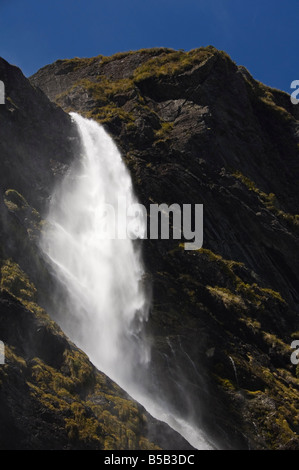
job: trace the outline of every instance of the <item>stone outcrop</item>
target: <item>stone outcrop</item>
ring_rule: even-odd
[[[50,101],[41,90],[32,86],[19,70],[0,58],[0,79],[5,83],[6,103],[0,106],[0,281],[0,338],[5,346],[5,364],[0,366],[0,450],[64,450],[183,449],[192,448],[184,439],[165,424],[154,419],[116,384],[92,365],[86,355],[74,345],[48,315],[42,305],[54,295],[55,281],[40,253],[38,243],[51,193],[74,158],[79,142],[76,131],[69,116],[59,107]]]
[[[155,383],[176,409],[193,416],[202,427],[224,447],[270,449],[298,448],[298,379],[295,366],[290,361],[292,339],[298,338],[298,222],[298,147],[299,143],[298,108],[292,104],[286,93],[270,88],[255,80],[245,68],[236,65],[227,54],[210,46],[187,52],[159,49],[145,50],[88,59],[61,60],[43,68],[31,78],[31,83],[40,88],[66,111],[76,111],[103,124],[114,137],[131,172],[139,199],[147,207],[152,203],[204,204],[204,246],[199,252],[184,251],[179,240],[144,241],[144,254],[148,273],[153,282],[153,306],[148,326],[153,343],[153,374],[151,384]]]
[[[3,447],[12,446],[14,441],[24,448],[141,448],[187,446],[176,435],[167,433],[167,442],[161,440],[165,432],[142,409],[102,374],[93,368],[84,354],[72,345],[44,310],[54,282],[38,253],[37,242],[49,194],[73,158],[76,136],[67,112],[76,111],[103,124],[116,141],[130,170],[139,200],[148,208],[151,203],[204,204],[204,244],[200,251],[184,251],[183,240],[144,240],[143,247],[146,269],[153,286],[153,303],[146,331],[153,344],[151,374],[146,385],[164,396],[170,407],[196,422],[220,448],[299,449],[298,395],[299,383],[297,367],[291,363],[291,342],[299,337],[298,318],[299,278],[298,265],[298,147],[299,141],[298,110],[286,93],[268,87],[255,80],[245,68],[237,66],[225,53],[210,46],[187,52],[164,49],[153,49],[87,59],[60,60],[38,71],[28,82],[18,69],[0,61],[0,79],[8,82],[6,106],[0,106],[1,196],[1,323],[8,348],[8,363],[0,376],[2,400],[7,406],[1,420],[10,431],[5,437],[2,426]]]

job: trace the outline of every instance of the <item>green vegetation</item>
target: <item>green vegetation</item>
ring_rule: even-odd
[[[66,65],[70,68],[72,72],[76,72],[82,68],[85,68],[89,66],[94,64],[95,62],[100,61],[101,65],[107,64],[115,61],[124,59],[129,56],[132,56],[136,54],[155,55],[165,54],[170,53],[175,51],[173,49],[165,48],[157,48],[141,49],[137,51],[129,51],[116,53],[110,56],[106,56],[100,55],[94,57],[88,58],[82,58],[76,57],[69,59],[57,60],[55,64],[62,64]]]
[[[7,260],[2,263],[1,269],[1,289],[7,291],[16,298],[22,302],[25,301],[33,302],[36,298],[36,289],[34,285],[30,281],[25,273],[20,269],[19,265],[15,263],[11,260]]]
[[[218,376],[215,375],[215,379],[218,381],[222,388],[223,388],[229,391],[233,391],[237,389],[236,388],[232,382],[228,379],[222,378]]]
[[[158,141],[164,141],[169,137],[171,132],[173,129],[173,122],[161,122],[161,127],[157,130],[155,132],[155,137],[157,140]]]
[[[141,49],[137,51],[130,51],[117,53],[107,57],[106,56],[102,56],[102,64],[106,64],[112,62],[116,60],[120,60],[126,58],[127,56],[131,56],[137,54],[156,55],[165,54],[173,52],[173,49],[165,48],[151,48],[147,49]]]
[[[56,61],[57,64],[63,63],[69,67],[70,71],[75,72],[83,68],[90,66],[102,57],[101,55],[98,56],[90,58],[80,58],[76,57],[71,59],[67,59],[61,60]]]
[[[299,215],[297,214],[293,215],[285,212],[279,208],[279,204],[277,199],[274,193],[270,193],[268,194],[258,188],[252,180],[245,176],[241,172],[237,171],[232,175],[239,180],[247,187],[249,191],[253,191],[259,198],[260,202],[264,205],[266,209],[273,213],[273,215],[277,216],[280,220],[286,222],[292,226],[299,227]]]
[[[99,82],[93,82],[89,80],[85,79],[81,80],[77,85],[83,86],[87,91],[91,93],[93,98],[96,100],[102,100],[108,103],[116,94],[125,93],[134,88],[133,82],[129,79],[109,80],[105,77],[101,77]]]
[[[181,73],[197,65],[206,63],[209,58],[217,55],[230,60],[226,53],[218,51],[210,45],[209,47],[196,49],[186,52],[163,48],[157,48],[141,50],[136,52],[132,51],[116,54],[110,57],[99,56],[92,59],[83,59],[75,58],[63,62],[77,70],[83,67],[87,67],[95,61],[101,59],[100,65],[104,65],[116,60],[125,59],[128,55],[141,54],[147,55],[148,59],[136,69],[131,78],[118,79],[108,78],[102,70],[99,75],[92,80],[84,78],[79,80],[63,93],[56,96],[56,102],[64,107],[65,111],[71,111],[71,107],[65,106],[64,99],[71,96],[73,91],[86,92],[94,102],[92,108],[80,110],[81,114],[94,119],[101,123],[106,123],[117,117],[130,129],[133,130],[136,118],[143,114],[147,116],[154,113],[147,105],[138,87],[138,82],[150,76],[160,76]],[[160,127],[154,125],[156,141],[164,141],[169,137],[173,124],[168,122],[160,121]],[[134,96],[134,105],[126,109],[125,104]],[[161,119],[156,115],[155,119],[158,123]]]
[[[6,102],[10,103],[15,109],[18,109],[18,107],[15,102],[14,102],[10,96],[6,96],[6,98],[5,96]]]
[[[230,290],[225,286],[207,286],[208,290],[213,294],[222,299],[223,303],[227,305],[229,303],[245,307],[248,303],[260,308],[264,308],[264,302],[270,298],[281,303],[285,303],[285,302],[280,293],[268,288],[262,288],[256,283],[249,284],[244,282],[235,272],[236,267],[244,268],[244,264],[231,260],[227,260],[207,249],[201,248],[198,253],[208,257],[210,261],[217,263],[217,269],[221,270],[225,276],[224,279],[228,279],[231,284],[234,292]]]
[[[192,50],[188,52],[178,51],[169,52],[150,59],[135,70],[133,77],[135,83],[153,76],[157,77],[182,73],[199,64],[203,64],[209,59],[216,54],[220,54],[220,52],[212,47],[206,47]],[[221,53],[221,54],[225,55],[225,53]]]
[[[66,343],[66,347],[62,355],[62,363],[58,369],[36,357],[28,363],[8,345],[6,345],[6,365],[0,370],[0,384],[5,382],[12,368],[19,371],[20,377],[26,377],[27,383],[31,396],[45,409],[52,413],[57,414],[57,419],[63,420],[65,433],[70,441],[90,445],[96,449],[158,449],[145,437],[146,417],[136,403],[123,396],[122,390],[105,376],[96,370],[83,352]],[[18,265],[10,260],[6,260],[1,266],[1,289],[6,290],[23,304],[31,314],[30,319],[34,322],[33,317],[38,318],[36,328],[45,327],[54,338],[58,335],[64,337],[63,333],[41,308],[35,303],[36,289]]]
[[[18,211],[24,209],[28,209],[29,205],[25,199],[20,193],[15,190],[10,189],[5,192],[4,197],[4,201],[7,207],[10,211]]]
[[[64,97],[68,95],[70,91],[82,88],[84,90],[91,96],[95,103],[91,111],[81,111],[86,117],[95,119],[99,122],[104,123],[116,117],[118,117],[126,123],[134,122],[135,118],[134,114],[127,111],[113,101],[117,95],[128,92],[129,90],[134,89],[133,83],[129,79],[124,79],[113,81],[101,76],[100,81],[95,82],[85,79],[80,80],[73,85],[72,88],[61,94],[56,97],[56,102],[60,105],[63,101]]]
[[[131,79],[126,78],[117,80],[108,79],[104,76],[100,76],[96,82],[85,79],[80,80],[73,85],[72,88],[61,94],[56,97],[56,102],[61,105],[64,99],[73,90],[81,89],[88,93],[94,102],[93,110],[82,110],[81,112],[85,117],[93,119],[103,124],[111,121],[116,118],[120,120],[125,124],[127,131],[136,131],[136,127],[135,122],[138,117],[149,119],[154,132],[154,139],[161,142],[168,139],[173,128],[173,122],[163,122],[159,117],[145,102],[138,88]],[[125,104],[133,94],[134,102],[130,107],[130,112],[125,108]]]
[[[135,122],[135,118],[132,114],[125,111],[121,108],[112,104],[105,106],[96,108],[92,111],[84,114],[86,117],[91,118],[101,123],[107,122],[117,117],[121,120],[128,124]]]
[[[62,334],[61,330],[56,326],[55,322],[51,320],[43,308],[40,307],[37,302],[37,290],[24,271],[20,267],[19,265],[10,259],[2,261],[1,269],[1,277],[0,288],[7,292],[15,298],[29,311],[34,315],[47,323],[47,328],[56,334],[57,333]]]
[[[6,345],[6,365],[0,370],[0,384],[6,380],[9,375],[10,368],[18,370],[21,377],[26,377],[27,383],[31,396],[47,411],[58,415],[56,419],[60,419],[68,439],[73,442],[91,446],[96,449],[122,450],[127,449],[159,449],[145,437],[146,418],[141,409],[137,404],[124,396],[122,390],[103,374],[97,371],[83,352],[75,348],[69,343],[65,343],[66,347],[62,354],[62,364],[57,368],[36,357],[28,363],[8,345]],[[1,289],[8,292],[25,306],[28,312],[32,326],[45,329],[53,337],[53,342],[57,336],[64,338],[62,331],[48,316],[44,310],[36,303],[36,288],[18,264],[9,259],[2,262],[1,271]]]
[[[281,355],[290,356],[290,354],[291,350],[290,345],[287,344],[275,335],[268,332],[263,332],[263,336],[265,341],[270,347],[274,347],[278,351],[279,351]]]
[[[70,112],[72,107],[64,99],[69,98],[77,91],[81,94],[85,91],[94,103],[92,107],[78,110],[86,117],[94,119],[101,123],[107,123],[117,118],[125,125],[127,131],[136,132],[135,122],[137,118],[149,120],[151,127],[154,131],[154,138],[156,142],[164,142],[170,137],[173,126],[172,122],[163,121],[147,104],[139,89],[138,82],[149,76],[156,76],[171,75],[184,72],[199,64],[205,64],[212,57],[220,56],[226,60],[230,60],[226,53],[218,51],[211,46],[197,49],[186,52],[164,48],[144,49],[136,52],[132,51],[116,54],[110,57],[99,56],[93,60],[101,59],[100,64],[102,66],[111,62],[124,59],[128,56],[136,54],[142,54],[149,56],[147,60],[137,67],[130,78],[114,79],[105,75],[104,69],[99,68],[99,76],[94,76],[92,80],[84,78],[79,80],[70,88],[56,97],[56,102]],[[76,70],[82,67],[88,67],[92,60],[75,58],[64,62],[71,66]]]
[[[58,103],[62,101],[64,97],[69,95],[69,93],[77,89],[81,88],[89,94],[94,100],[100,104],[109,105],[111,100],[115,95],[126,92],[135,87],[130,79],[110,80],[103,76],[99,76],[98,81],[93,81],[86,79],[82,79],[74,83],[71,88],[60,94],[56,96],[56,100]]]
[[[205,286],[211,295],[220,299],[227,308],[236,308],[240,311],[244,310],[244,315],[246,308],[253,307],[263,310],[267,301],[273,301],[283,305],[287,304],[280,293],[272,289],[259,286],[256,282],[251,283],[245,282],[241,279],[242,273],[246,274],[246,266],[240,262],[226,259],[210,250],[205,248],[201,248],[195,252],[206,264],[207,271],[209,271],[209,265],[213,267],[214,279],[222,282],[215,285],[209,285],[209,283]],[[186,285],[188,285],[188,292],[193,292],[192,287],[201,286],[195,277],[189,274],[183,273],[178,278]],[[180,243],[177,248],[168,253],[174,257],[180,250],[184,249],[184,244]]]
[[[284,108],[283,107],[276,104],[273,96],[271,92],[267,91],[264,96],[260,97],[260,101],[265,105],[268,107],[270,107],[272,112],[276,113],[279,117],[283,119],[284,121],[289,122],[293,120],[293,116]]]
[[[107,386],[107,380],[103,374],[96,373],[85,354],[77,350],[66,350],[64,354],[65,358],[62,369],[64,373],[58,371],[44,363],[40,359],[36,359],[32,369],[32,374],[29,384],[32,394],[48,409],[53,412],[59,412],[64,418],[66,432],[70,441],[87,442],[104,450],[145,449],[158,449],[143,436],[141,431],[146,424],[146,418],[135,403],[118,395],[122,393],[118,387],[112,383]],[[86,390],[86,396],[83,400],[79,391]]]
[[[4,194],[4,202],[9,212],[17,215],[18,220],[22,225],[22,226],[31,240],[36,240],[38,237],[42,228],[44,221],[42,220],[38,211],[29,205],[25,198],[21,194],[15,190],[9,188]],[[11,225],[11,229],[19,231],[20,229],[17,225],[13,228]],[[21,237],[20,233],[18,233],[16,238]],[[13,221],[11,221],[11,222],[13,226]]]
[[[299,395],[299,380],[291,369],[290,362],[291,348],[284,335],[280,336],[279,329],[275,334],[269,327],[269,320],[275,310],[279,312],[287,305],[280,293],[275,291],[244,280],[242,274],[247,272],[244,264],[225,259],[209,250],[203,248],[197,252],[200,257],[205,259],[206,263],[211,263],[216,269],[219,285],[211,286],[207,285],[206,288],[213,297],[221,301],[228,312],[236,312],[233,316],[229,315],[227,321],[234,322],[235,327],[230,327],[227,339],[227,350],[224,361],[215,364],[214,371],[214,378],[219,387],[230,395],[236,393],[246,394],[249,399],[243,402],[241,414],[245,416],[249,413],[253,418],[260,437],[270,448],[276,449],[291,442],[296,437],[299,421],[298,417]],[[261,350],[257,350],[252,354],[248,351],[246,356],[235,342],[235,337],[231,335],[231,331],[238,331],[239,338],[242,323],[246,328],[243,336],[248,339],[248,329],[254,334]],[[281,362],[286,364],[286,368],[274,368],[271,358],[265,359],[270,349]],[[237,375],[239,379],[238,388],[233,379],[235,373],[228,359],[229,356],[233,357]],[[221,323],[223,327],[223,339],[226,335],[226,318]],[[217,320],[218,312],[211,316]],[[242,388],[244,381],[247,385],[246,390]],[[273,419],[266,419],[270,412]],[[205,272],[209,272],[209,265],[207,264]],[[224,279],[221,285],[219,279]],[[297,337],[296,332],[292,337]]]
[[[221,287],[213,287],[207,286],[207,289],[214,295],[220,299],[227,308],[229,308],[233,305],[233,306],[241,308],[245,308],[245,304],[241,296],[236,294],[232,293],[229,289]]]
[[[193,369],[186,377],[195,393],[200,380],[205,380],[213,393],[212,401],[220,398],[221,405],[228,404],[229,413],[227,425],[234,425],[233,414],[239,419],[241,432],[246,436],[255,436],[259,443],[275,448],[291,442],[299,431],[298,402],[299,381],[289,359],[291,352],[288,342],[288,306],[281,294],[260,284],[256,275],[243,263],[225,258],[207,249],[187,253],[179,247],[173,248],[166,253],[159,244],[147,251],[151,266],[157,266],[154,276],[155,292],[150,328],[162,372],[164,356],[170,349],[180,368]],[[230,67],[232,63],[227,55],[211,47],[186,52],[163,49],[155,49],[135,52],[148,55],[129,78],[113,79],[115,71],[113,61],[124,61],[126,77],[133,69],[135,60],[129,61],[135,53],[131,51],[110,56],[87,59],[76,58],[64,61],[62,69],[65,73],[78,72],[74,86],[56,98],[58,102],[102,123],[110,123],[114,135],[125,135],[124,144],[128,166],[134,167],[138,184],[150,184],[150,180],[144,181],[143,168],[153,169],[148,173],[159,173],[160,162],[156,151],[151,162],[144,148],[180,135],[173,131],[174,123],[165,121],[154,110],[163,109],[163,87],[180,82],[178,76],[186,72],[186,84],[190,72],[190,83],[197,83],[191,71],[197,67],[196,76],[205,75],[215,63]],[[85,355],[67,342],[55,365],[45,356],[24,359],[17,348],[7,347],[8,364],[0,371],[2,380],[9,367],[25,380],[34,399],[50,423],[54,422],[64,431],[66,438],[78,448],[85,445],[98,449],[155,449],[154,445],[146,438],[147,418],[140,406],[132,401],[104,375],[96,371]],[[55,336],[63,334],[37,302],[36,288],[19,266],[7,255],[2,255],[1,278],[1,289],[7,291],[26,307],[25,316],[29,318],[32,328],[44,328]],[[272,124],[272,117],[283,125],[292,119],[275,91],[248,78],[257,119],[261,116]],[[284,213],[275,194],[263,191],[252,181],[240,172],[234,172],[234,181],[256,204],[293,228],[298,226],[299,216]],[[11,221],[15,223],[13,235],[18,236],[20,226],[28,230],[28,219],[39,228],[41,223],[39,215],[20,194],[13,190],[7,190],[4,200]],[[146,88],[146,79],[162,83],[158,103],[154,103],[139,91]],[[177,162],[173,146],[170,155],[175,166]],[[239,118],[239,114],[232,109],[231,119]],[[145,140],[133,138],[144,131]],[[92,66],[92,74],[84,73],[84,68]],[[154,199],[159,197],[158,188],[154,188]],[[22,249],[28,258],[33,259],[30,252]],[[225,422],[225,410],[219,420]],[[209,84],[217,78],[215,72]],[[243,137],[248,134],[240,128]],[[197,176],[188,170],[188,176]],[[23,231],[17,240],[24,238]],[[92,79],[81,79],[84,75]]]
[[[250,95],[256,103],[268,110],[275,115],[284,123],[290,123],[294,119],[292,115],[285,107],[281,106],[281,103],[289,101],[289,96],[284,92],[280,90],[267,86],[261,82],[254,80],[247,72],[243,77],[249,88]]]

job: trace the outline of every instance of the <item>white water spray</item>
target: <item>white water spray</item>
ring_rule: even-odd
[[[69,336],[86,352],[97,367],[123,386],[132,381],[131,373],[136,362],[147,362],[149,358],[145,344],[138,342],[138,332],[148,314],[148,303],[142,284],[143,271],[139,254],[133,246],[133,241],[128,239],[115,239],[106,224],[106,209],[108,204],[118,211],[120,202],[134,204],[134,197],[130,176],[113,141],[95,121],[88,120],[76,114],[72,114],[73,120],[77,123],[82,145],[80,160],[73,167],[52,199],[48,218],[49,228],[44,234],[42,241],[42,247],[54,266],[59,278],[64,284],[69,294],[68,311],[60,320]],[[126,222],[122,220],[117,221],[121,224]]]
[[[75,163],[53,196],[50,207],[47,227],[42,238],[41,246],[55,270],[56,274],[68,293],[68,300],[63,314],[57,320],[68,335],[81,349],[85,351],[96,366],[114,380],[143,405],[153,416],[166,422],[179,432],[197,448],[211,448],[200,432],[181,419],[171,416],[141,390],[135,370],[145,369],[150,359],[150,350],[142,335],[142,329],[148,317],[149,300],[143,280],[144,273],[139,250],[130,238],[116,239],[105,224],[105,212],[107,205],[113,206],[116,215],[125,208],[119,206],[119,202],[129,205],[136,203],[130,176],[113,141],[101,126],[72,112],[72,118],[77,125],[81,140],[82,147],[79,161]],[[123,231],[122,222],[118,218],[118,229]],[[141,220],[139,215],[136,221],[139,225],[146,222]]]

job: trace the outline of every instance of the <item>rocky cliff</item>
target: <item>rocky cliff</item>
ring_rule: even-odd
[[[78,145],[78,137],[70,118],[61,108],[50,102],[43,92],[32,86],[19,70],[0,58],[0,79],[5,83],[6,103],[0,106],[0,152],[1,158],[0,195],[0,339],[5,345],[5,364],[0,366],[0,450],[29,450],[148,449],[173,448],[191,449],[190,445],[166,425],[155,420],[138,404],[106,376],[95,368],[84,353],[73,345],[41,305],[52,297],[55,282],[40,254],[38,244],[50,195],[73,159]]]
[[[238,67],[224,52],[208,47],[188,52],[160,49],[144,50],[111,56],[58,61],[40,70],[28,82],[18,70],[0,61],[0,79],[7,83],[7,105],[0,106],[1,196],[1,338],[7,345],[7,364],[1,368],[1,447],[6,448],[120,448],[187,447],[175,433],[167,432],[114,384],[90,364],[86,356],[71,343],[43,309],[50,299],[54,281],[39,255],[36,244],[51,190],[71,161],[77,137],[65,112],[76,111],[103,124],[115,139],[130,170],[139,199],[147,208],[151,203],[204,204],[204,245],[199,251],[184,251],[181,240],[144,240],[143,247],[146,269],[153,286],[153,303],[146,332],[152,343],[152,364],[147,386],[165,396],[170,406],[202,427],[220,448],[299,449],[298,395],[299,383],[298,372],[290,360],[292,339],[299,339],[298,316],[298,171],[298,108],[291,103],[288,95],[257,82],[244,67]]]
[[[153,359],[151,384],[156,384],[172,405],[204,427],[207,433],[224,448],[286,449],[299,448],[298,395],[299,383],[295,367],[290,360],[292,340],[298,338],[298,250],[299,222],[298,209],[299,137],[298,108],[290,103],[290,95],[257,82],[244,67],[236,65],[227,54],[212,47],[206,47],[187,52],[164,49],[155,49],[84,59],[61,60],[43,68],[30,81],[66,111],[76,111],[103,124],[115,139],[131,172],[139,199],[147,207],[152,203],[204,204],[204,242],[202,250],[186,252],[178,240],[148,240],[144,242],[144,255],[148,273],[153,283],[153,303],[148,329],[153,345]]]

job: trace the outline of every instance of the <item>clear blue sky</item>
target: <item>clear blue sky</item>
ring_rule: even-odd
[[[290,82],[299,78],[298,48],[299,44],[299,0],[124,0],[0,0],[0,56],[21,68],[26,76],[31,75],[41,67],[58,59],[77,57],[89,57],[101,54],[108,55],[122,51],[161,46],[188,50],[210,44],[229,53],[233,60],[239,64],[246,66],[255,78],[271,86],[290,92]]]

